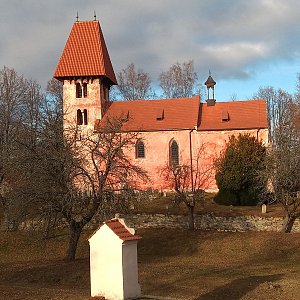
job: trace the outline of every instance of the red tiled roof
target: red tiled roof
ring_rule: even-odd
[[[111,80],[114,85],[117,81],[113,69],[100,25],[98,21],[81,21],[79,22],[75,22],[72,29],[58,64],[54,73],[54,78],[85,76],[105,76]]]
[[[113,102],[101,121],[99,119],[95,126],[96,130],[106,122],[107,118],[113,118],[128,117],[128,121],[124,122],[121,130],[128,131],[153,131],[168,130],[189,129],[193,129],[198,124],[198,118],[199,104],[200,100],[199,96],[191,98],[165,99],[163,100],[137,100],[117,102]]]
[[[251,129],[258,128],[256,129],[268,128],[267,116],[266,109],[266,100],[249,100],[247,101],[223,102],[216,102],[215,106],[207,106],[207,104],[201,103],[199,113],[199,121],[198,130],[220,130],[243,129]],[[227,121],[224,117],[225,115],[229,117]]]
[[[137,235],[131,234],[121,222],[117,219],[113,219],[111,220],[105,222],[105,223],[120,239],[124,241],[134,240],[138,240],[142,238],[141,237]]]
[[[150,131],[191,129],[198,125],[198,130],[223,130],[264,128],[268,127],[266,108],[266,100],[255,100],[228,102],[218,102],[213,106],[209,106],[205,103],[199,103],[199,96],[191,98],[168,99],[162,100],[137,100],[118,102],[113,102],[102,120],[97,120],[95,127],[96,131],[100,127],[105,124],[107,118],[128,118],[128,121],[124,122],[122,130],[127,131]]]
[[[120,219],[113,219],[105,222],[101,225],[95,231],[89,238],[89,239],[94,235],[95,235],[100,228],[104,225],[106,224],[121,240],[126,241],[137,240],[141,239],[141,237],[137,235],[133,234],[127,230],[127,228],[118,220]]]

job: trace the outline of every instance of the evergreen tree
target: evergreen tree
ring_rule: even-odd
[[[218,194],[216,195],[215,200],[217,203],[229,205],[256,205],[259,201],[259,195],[265,186],[265,182],[260,178],[259,180],[257,174],[263,169],[266,151],[265,147],[256,138],[247,134],[241,135],[241,134],[237,137],[231,135],[226,148],[215,163],[216,169],[216,180],[219,190]]]

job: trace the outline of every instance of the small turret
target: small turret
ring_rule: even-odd
[[[215,98],[214,91],[214,87],[216,84],[216,83],[212,77],[211,74],[210,70],[209,73],[209,75],[207,80],[206,80],[205,84],[207,88],[207,99],[206,101],[208,106],[214,106],[216,101]],[[210,98],[210,89],[212,89],[212,98]]]

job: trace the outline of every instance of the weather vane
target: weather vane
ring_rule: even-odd
[[[77,10],[76,21],[77,22],[78,22],[79,16],[78,17],[78,12]]]
[[[94,9],[94,21],[96,21],[96,11]]]

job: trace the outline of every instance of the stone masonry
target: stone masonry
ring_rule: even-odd
[[[281,231],[283,220],[281,217],[270,217],[248,216],[217,217],[213,214],[195,215],[195,225],[196,229],[205,230],[230,231],[234,232],[238,231],[242,232],[247,231],[273,231],[277,232]],[[188,223],[187,216],[177,215],[151,214],[138,214],[134,215],[125,215],[123,216],[129,225],[135,228],[175,228],[184,229],[188,228]],[[300,221],[298,218],[294,224],[292,232],[300,232]]]

